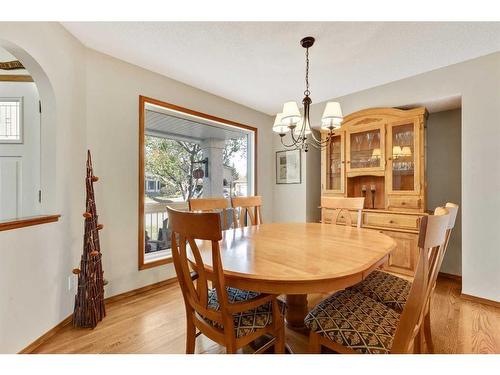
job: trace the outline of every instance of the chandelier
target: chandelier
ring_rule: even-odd
[[[318,149],[322,149],[327,147],[333,135],[334,130],[339,128],[343,119],[341,108],[339,102],[327,102],[321,121],[321,129],[329,131],[323,140],[317,138],[311,129],[310,114],[310,106],[312,102],[310,97],[309,82],[309,48],[313,46],[315,39],[309,36],[304,38],[300,42],[301,46],[306,49],[305,55],[306,59],[306,69],[305,80],[306,88],[304,92],[305,96],[302,101],[304,106],[302,115],[297,104],[295,101],[286,102],[283,106],[282,113],[277,113],[272,130],[280,135],[281,143],[288,148],[301,149],[307,152],[310,146]],[[284,138],[287,133],[290,133],[291,143],[289,144],[285,143]]]

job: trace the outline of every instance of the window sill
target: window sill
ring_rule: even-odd
[[[16,229],[31,226],[44,224],[53,222],[57,222],[62,215],[57,214],[55,215],[43,215],[28,217],[19,218],[11,219],[0,221],[0,231],[4,231]]]

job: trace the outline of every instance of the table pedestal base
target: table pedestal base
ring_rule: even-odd
[[[301,295],[286,295],[286,301],[287,307],[285,319],[288,328],[298,331],[308,331],[304,323],[304,319],[308,313],[308,309],[307,294]]]

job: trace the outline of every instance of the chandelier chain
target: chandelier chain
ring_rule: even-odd
[[[304,92],[305,97],[310,95],[309,84],[309,48],[306,48],[306,73],[305,77],[306,89]]]

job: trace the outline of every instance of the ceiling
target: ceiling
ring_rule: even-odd
[[[247,134],[243,130],[225,126],[218,126],[217,124],[200,121],[194,121],[191,119],[182,118],[182,115],[177,116],[175,114],[153,105],[147,105],[145,113],[145,122],[146,132],[151,135],[163,136],[169,138],[191,142],[198,142],[209,138],[222,140],[239,138]]]
[[[282,103],[289,100],[301,101],[304,88],[304,51],[298,43],[301,38],[308,35],[316,37],[316,43],[310,50],[310,82],[313,102],[319,102],[397,80],[487,54],[500,51],[500,23],[469,23],[424,22],[420,23],[370,22],[201,22],[66,22],[62,25],[88,47],[271,115],[280,112]]]

